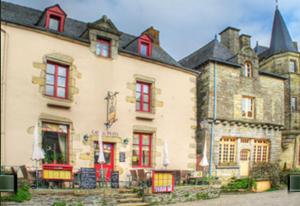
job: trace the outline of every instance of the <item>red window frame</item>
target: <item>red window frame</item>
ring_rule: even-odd
[[[107,58],[110,58],[111,54],[111,42],[108,40],[103,39],[99,38],[98,40],[97,38],[97,44],[98,42],[101,46],[101,44],[103,45],[107,45],[108,47],[108,56],[103,55],[103,51],[101,48],[100,52],[100,56]]]
[[[49,30],[50,18],[54,18],[58,20],[59,20],[59,27],[57,31],[59,32],[63,32],[64,30],[64,26],[66,15],[66,14],[58,5],[54,5],[56,6],[51,7],[46,10],[46,15],[45,28]]]
[[[66,142],[66,148],[67,146],[66,153],[66,161],[65,165],[71,164],[70,163],[70,126],[66,124],[61,124],[48,122],[46,121],[47,122],[42,122],[42,126],[44,124],[62,125],[67,126]],[[54,132],[54,131],[49,130],[45,129],[42,128],[42,132]],[[57,133],[64,133],[62,132],[56,132]],[[42,142],[43,140],[43,135],[42,137]],[[52,164],[54,163],[49,163]]]
[[[142,81],[137,81],[136,84],[136,88],[138,84],[141,85],[140,97],[140,101],[138,103],[137,98],[136,99],[136,104],[139,106],[137,107],[136,105],[136,111],[143,112],[151,112],[151,83],[141,82]],[[149,104],[148,105],[148,109],[146,110],[144,110],[143,105],[145,103]],[[148,94],[144,93],[144,88],[147,87],[148,87]],[[148,95],[148,101],[145,102],[144,100],[146,95]],[[136,90],[136,97],[138,92]]]
[[[47,95],[45,90],[45,95],[48,96],[63,99],[68,99],[68,95],[69,73],[69,67],[65,65],[59,64],[54,62],[48,61],[47,64],[48,67],[48,64],[54,65],[55,68],[54,75],[47,73],[47,66],[46,69],[46,75],[45,79],[47,76],[47,74],[54,76],[54,84],[47,84],[47,80],[46,82],[45,85],[45,89],[46,91],[46,86],[49,85],[54,87],[54,94],[52,95],[48,94]],[[66,69],[66,73],[65,80],[66,78],[66,83],[64,89],[65,87],[65,97],[61,97],[57,95],[57,91],[58,87],[62,88],[64,87],[58,86],[58,76],[59,78],[58,71],[58,66],[63,67]]]
[[[132,144],[138,146],[139,148],[138,157],[139,155],[138,165],[132,165],[132,167],[140,167],[147,168],[151,167],[152,163],[152,134],[146,133],[134,133],[134,135],[138,135],[139,140],[139,144]],[[143,146],[148,146],[149,156],[149,164],[147,165],[143,165],[143,160],[142,162],[143,158],[142,160],[143,157],[142,154],[143,154],[142,152]],[[149,145],[143,145],[143,135],[144,135],[148,136],[149,140]]]
[[[150,57],[152,54],[152,46],[151,39],[147,34],[146,36],[145,34],[141,36],[138,41],[138,53],[143,56]],[[147,50],[146,55],[143,55],[142,52],[142,45],[146,45],[147,46]]]

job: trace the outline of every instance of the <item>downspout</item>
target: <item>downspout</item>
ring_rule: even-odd
[[[213,120],[211,125],[210,140],[210,154],[209,171],[209,175],[212,176],[212,172],[213,156],[213,148],[215,132],[214,129],[216,119],[217,111],[216,112],[217,104],[216,98],[217,96],[217,90],[216,83],[217,75],[216,62],[214,62],[214,81],[213,79],[214,85],[214,92],[213,97],[214,95],[213,108]]]
[[[3,32],[4,34],[3,51],[3,58],[1,62],[1,107],[1,134],[0,143],[1,153],[0,166],[6,162],[5,159],[5,148],[3,145],[4,142],[5,144],[6,132],[6,87],[6,73],[7,67],[8,39],[8,34],[2,27],[1,29],[1,33]],[[1,169],[0,172],[1,174]],[[3,159],[3,163],[2,161]]]

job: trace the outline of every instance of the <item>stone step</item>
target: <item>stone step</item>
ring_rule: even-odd
[[[141,202],[142,200],[142,198],[125,198],[121,199],[118,199],[118,202],[121,203],[128,203]]]
[[[147,206],[151,205],[148,203],[140,202],[137,202],[133,203],[120,203],[116,205],[118,206]]]
[[[120,189],[119,188],[119,193],[134,193],[133,189],[129,189],[124,188]]]
[[[119,193],[118,196],[119,199],[126,198],[130,198],[139,197],[138,194],[134,193]]]

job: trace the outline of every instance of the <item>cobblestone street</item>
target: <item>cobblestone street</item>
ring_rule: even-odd
[[[221,197],[217,199],[206,200],[193,202],[176,204],[172,205],[173,206],[209,206],[299,206],[300,204],[300,193],[288,193],[287,190],[281,190],[279,191],[268,192],[260,193],[238,194],[226,194],[221,195]]]

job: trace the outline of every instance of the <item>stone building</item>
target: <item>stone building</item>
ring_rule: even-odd
[[[182,65],[201,72],[198,79],[198,124],[199,128],[198,141],[198,154],[202,154],[203,145],[207,144],[208,151],[206,155],[211,162],[210,169],[211,174],[225,178],[236,176],[247,176],[249,173],[249,169],[253,163],[260,162],[274,162],[280,160],[282,130],[284,127],[284,93],[286,77],[271,71],[267,71],[260,69],[260,65],[259,58],[250,45],[251,37],[245,34],[239,34],[239,29],[230,26],[220,33],[220,42],[216,38],[198,50],[179,61]]]
[[[284,105],[285,119],[284,130],[282,134],[282,143],[281,166],[287,168],[300,167],[300,64],[299,66],[300,58],[300,54],[298,50],[297,42],[293,42],[283,18],[278,8],[276,8],[273,24],[270,46],[267,47],[256,45],[255,50],[259,58],[260,70],[279,74],[287,78],[285,85],[285,107]]]
[[[71,164],[75,171],[82,167],[95,167],[99,170],[98,157],[99,152],[97,131],[101,129],[104,143],[105,169],[119,171],[121,180],[126,180],[130,169],[134,168],[157,169],[163,168],[163,144],[168,143],[170,169],[194,170],[196,163],[196,142],[195,138],[196,122],[196,84],[197,72],[183,67],[161,48],[159,38],[159,31],[151,27],[137,35],[132,35],[120,31],[106,15],[94,22],[87,23],[69,18],[59,5],[51,6],[42,11],[1,1],[1,147],[1,163],[6,166],[25,165],[29,167],[36,165],[31,157],[34,138],[33,129],[37,123],[39,130],[39,143],[45,151],[44,163]],[[175,88],[174,82],[181,86]],[[178,159],[178,150],[181,155]]]

